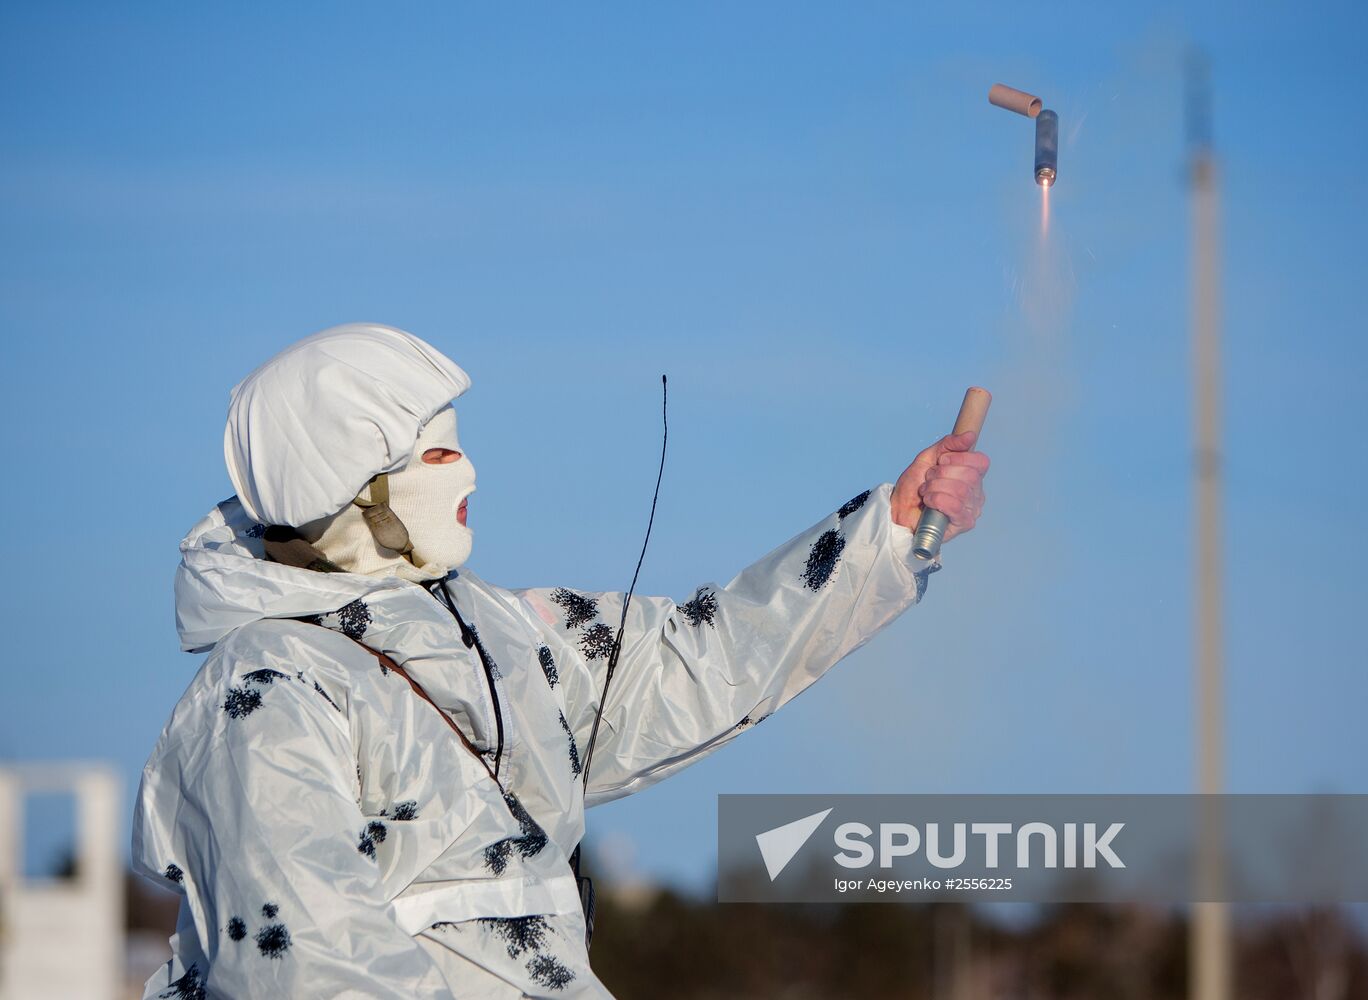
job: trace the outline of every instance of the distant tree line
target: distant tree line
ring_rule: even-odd
[[[600,896],[591,959],[596,972],[621,1000],[1057,1000],[1187,1000],[1188,919],[1184,911],[1088,904],[1041,907],[1032,919],[1005,923],[990,914],[951,904],[911,905],[865,903],[834,905],[715,904],[665,890],[620,895],[607,888]],[[1368,1000],[1368,945],[1363,928],[1345,909],[1246,909],[1237,911],[1236,996],[1243,1000]],[[127,926],[171,935],[175,925],[176,897],[131,874],[127,899]]]

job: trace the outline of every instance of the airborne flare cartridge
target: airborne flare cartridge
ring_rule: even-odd
[[[1058,130],[1058,116],[1053,110],[1042,110],[1035,120],[1036,124],[1034,174],[1037,184],[1047,188],[1054,184],[1057,177]]]
[[[1037,184],[1047,189],[1055,183],[1057,175],[1058,139],[1058,115],[1052,110],[1042,108],[1043,101],[1038,96],[998,83],[990,88],[988,99],[990,104],[1033,119],[1035,123],[1034,176]]]

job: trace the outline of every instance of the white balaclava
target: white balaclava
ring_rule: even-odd
[[[459,443],[455,410],[449,405],[438,411],[421,429],[408,464],[388,476],[389,507],[407,529],[412,550],[408,557],[376,542],[359,506],[352,503],[339,513],[301,526],[298,532],[340,568],[348,572],[374,576],[395,576],[417,582],[442,578],[469,559],[474,534],[457,520],[459,507],[475,489],[475,469]],[[434,448],[461,454],[455,461],[432,464],[423,461],[423,455]]]

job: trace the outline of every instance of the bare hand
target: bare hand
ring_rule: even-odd
[[[946,541],[973,528],[986,500],[981,483],[991,463],[985,454],[971,451],[978,435],[971,431],[956,435],[948,435],[919,453],[895,484],[891,498],[891,514],[896,523],[915,530],[924,505],[947,515],[950,522],[944,537]]]

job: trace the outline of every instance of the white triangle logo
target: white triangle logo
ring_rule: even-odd
[[[760,850],[770,879],[774,881],[817,829],[833,809],[828,809],[756,835],[756,840]]]

